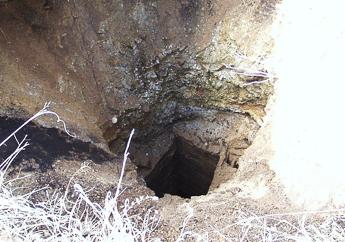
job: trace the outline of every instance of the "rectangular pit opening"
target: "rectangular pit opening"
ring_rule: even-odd
[[[176,195],[185,198],[189,198],[192,196],[206,195],[213,179],[215,169],[219,159],[219,155],[212,154],[192,145],[187,141],[181,138],[176,138],[174,144],[169,151],[161,159],[154,168],[150,174],[145,177],[146,182],[148,187],[155,191],[157,197],[162,197],[166,194]]]

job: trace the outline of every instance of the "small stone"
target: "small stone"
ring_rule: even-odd
[[[118,117],[115,115],[114,115],[111,121],[112,121],[113,124],[116,124],[118,121]]]
[[[151,79],[156,79],[157,78],[157,74],[153,71],[151,71],[146,74],[146,78]]]

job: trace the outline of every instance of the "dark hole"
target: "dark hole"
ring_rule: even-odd
[[[184,140],[177,138],[175,144],[165,156],[161,158],[161,159],[149,175],[145,178],[148,187],[152,189],[158,197],[162,197],[166,194],[176,195],[185,198],[189,198],[192,196],[198,196],[207,194],[212,181],[217,163],[219,159],[218,155],[211,154],[203,150],[192,145]]]

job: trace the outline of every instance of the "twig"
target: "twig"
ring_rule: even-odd
[[[119,195],[122,182],[124,174],[126,162],[128,158],[129,154],[128,150],[135,130],[133,129],[130,134],[127,144],[124,154],[123,158],[123,162],[120,176],[116,191],[115,195],[115,199],[116,201]]]
[[[241,75],[252,77],[260,77],[273,78],[275,77],[266,72],[262,71],[248,71],[238,68],[231,66],[232,65],[223,64],[225,68],[231,70],[235,71],[236,74]]]
[[[15,136],[15,134],[30,122],[42,115],[50,114],[54,115],[57,119],[57,123],[61,122],[63,124],[64,130],[68,135],[74,138],[76,137],[76,135],[71,133],[67,130],[66,123],[61,119],[60,118],[58,114],[54,112],[49,110],[50,104],[50,102],[46,102],[43,108],[33,116],[25,122],[18,128],[13,132],[4,140],[0,143],[0,147],[4,145],[12,136]]]
[[[247,83],[243,84],[243,86],[247,86],[257,84],[266,83],[264,82],[269,82],[270,81],[269,77],[268,79],[266,79],[258,81],[254,81]]]

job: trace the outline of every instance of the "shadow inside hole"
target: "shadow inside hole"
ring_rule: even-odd
[[[148,187],[154,191],[158,197],[162,197],[166,194],[176,195],[185,198],[189,198],[192,196],[206,195],[213,179],[215,169],[219,159],[218,155],[211,154],[203,150],[192,145],[184,140],[177,138],[174,145],[171,147],[170,151],[165,154],[157,164],[149,175],[147,175],[145,179]]]
[[[58,159],[79,160],[83,161],[86,160],[92,160],[97,163],[101,163],[105,161],[109,161],[113,159],[111,155],[95,145],[89,142],[84,142],[69,136],[65,133],[55,128],[47,128],[39,126],[32,122],[31,122],[16,134],[16,136],[20,142],[26,134],[30,145],[15,158],[13,165],[15,166],[24,161],[32,160],[39,164],[39,168],[43,171],[51,168],[52,163]],[[26,120],[14,118],[2,117],[0,115],[0,142],[10,135],[11,133],[23,124]],[[13,137],[8,140],[4,146],[0,147],[0,165],[17,147],[17,143]]]

